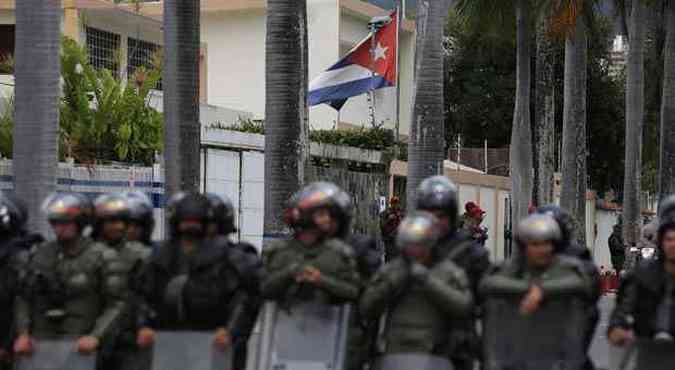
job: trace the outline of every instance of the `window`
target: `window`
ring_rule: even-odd
[[[87,46],[90,62],[93,67],[97,69],[107,69],[111,71],[114,77],[119,75],[119,60],[120,36],[116,34],[89,27],[87,27],[86,32]]]
[[[161,46],[153,43],[137,39],[129,38],[128,41],[128,52],[127,75],[129,78],[133,76],[137,68],[142,67],[151,68],[156,58],[160,58],[160,55],[162,48]],[[156,88],[161,91],[161,81],[159,81]]]

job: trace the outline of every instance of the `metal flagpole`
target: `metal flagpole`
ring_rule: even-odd
[[[370,103],[371,125],[372,128],[376,127],[375,110],[375,85],[374,87],[375,79],[375,58],[376,40],[377,26],[374,21],[369,24],[370,27],[371,35],[370,62],[371,60],[371,83],[369,95],[370,97]]]

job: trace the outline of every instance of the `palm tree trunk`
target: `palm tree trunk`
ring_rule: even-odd
[[[15,117],[13,155],[14,186],[17,196],[26,201],[30,217],[29,229],[47,234],[49,227],[44,217],[38,217],[41,213],[41,202],[52,192],[56,190],[56,181],[58,157],[57,139],[58,135],[60,83],[60,34],[61,0],[22,0],[16,2],[15,105]]]
[[[536,68],[535,115],[535,141],[536,145],[535,156],[536,160],[535,193],[534,201],[538,206],[553,203],[553,189],[555,165],[555,83],[554,77],[555,55],[555,46],[552,39],[546,34],[548,21],[547,13],[542,13],[538,26],[536,38],[537,48]]]
[[[200,182],[200,152],[199,81],[200,21],[200,0],[164,0],[164,55],[165,61],[163,71],[164,99],[164,118],[165,122],[164,133],[165,146],[164,150],[166,194],[170,195],[180,190],[198,192]]]
[[[282,215],[289,197],[300,188],[303,182],[306,150],[305,144],[307,117],[307,66],[306,49],[307,41],[306,0],[268,0],[267,17],[266,61],[266,113],[265,136],[265,186],[264,247],[273,239],[286,234],[287,230],[283,223]]]
[[[666,7],[666,38],[664,48],[664,66],[663,89],[661,112],[661,157],[660,161],[659,186],[661,199],[670,194],[675,193],[675,1],[670,0]]]
[[[626,98],[626,125],[625,148],[625,168],[623,214],[623,226],[624,240],[628,247],[637,243],[640,235],[641,215],[640,194],[642,134],[644,119],[644,76],[645,6],[641,1],[633,1],[628,30],[629,34],[629,49],[627,59]],[[630,264],[629,257],[625,263]],[[626,256],[630,255],[627,250]]]
[[[526,217],[532,194],[532,177],[533,173],[530,104],[531,82],[531,49],[530,45],[531,35],[529,20],[529,0],[516,0],[517,34],[517,76],[516,97],[512,130],[510,152],[510,173],[512,185],[512,216],[515,221]]]
[[[586,99],[587,77],[587,50],[588,44],[586,26],[582,15],[577,20],[574,32],[566,38],[565,55],[564,98],[563,121],[563,146],[561,155],[563,155],[561,201],[561,206],[567,210],[573,215],[576,225],[576,235],[579,245],[585,246],[585,221],[587,176],[586,167],[587,150],[586,145],[586,117],[587,103]]]
[[[416,202],[416,191],[418,186],[425,178],[442,173],[442,166],[445,158],[444,147],[444,117],[443,66],[442,40],[446,7],[444,2],[435,0],[418,0],[417,5],[417,31],[415,63],[415,83],[413,117],[410,127],[409,162],[407,181],[407,203],[408,209],[414,209]]]

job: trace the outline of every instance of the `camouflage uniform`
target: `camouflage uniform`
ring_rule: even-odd
[[[86,336],[93,336],[103,343],[116,335],[124,308],[124,300],[127,294],[127,279],[124,267],[116,251],[87,239],[79,239],[73,250],[66,253],[57,242],[49,242],[37,248],[30,258],[27,267],[26,276],[18,302],[16,317],[16,328],[18,333],[28,333],[33,336],[63,336],[67,335]]]

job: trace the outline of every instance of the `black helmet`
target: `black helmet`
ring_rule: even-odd
[[[396,244],[402,254],[406,247],[412,244],[424,246],[433,249],[441,236],[439,228],[437,226],[437,220],[435,216],[428,212],[418,211],[404,218],[399,226],[397,234]]]
[[[286,221],[288,225],[296,229],[313,228],[314,226],[312,219],[314,212],[320,209],[327,209],[331,214],[340,224],[339,232],[348,228],[349,220],[351,217],[351,201],[346,193],[333,183],[323,182],[316,182],[307,186],[301,190],[290,199],[286,217]]]
[[[2,234],[17,234],[23,231],[27,218],[26,206],[11,194],[0,193],[0,230]]]
[[[125,193],[126,198],[129,208],[129,220],[135,224],[140,225],[143,229],[143,240],[149,243],[155,224],[153,210],[154,208],[152,202],[145,193],[138,191]]]
[[[662,222],[675,221],[675,193],[665,198],[659,203],[658,210],[658,219]]]
[[[420,184],[417,190],[417,200],[416,209],[431,212],[436,211],[440,211],[449,217],[451,230],[457,228],[457,219],[459,210],[458,205],[458,190],[456,185],[446,177],[442,176],[434,176],[426,179]]]
[[[181,222],[185,220],[191,219],[199,221],[204,227],[203,233],[206,233],[206,226],[213,217],[213,214],[209,200],[204,195],[195,193],[184,193],[180,192],[173,196],[169,202],[167,209],[172,236],[178,236],[178,227]]]
[[[549,241],[553,243],[556,250],[559,250],[562,239],[562,234],[558,222],[552,217],[546,214],[532,214],[521,221],[518,226],[516,232],[516,240],[522,249],[527,242],[536,242]]]
[[[550,216],[557,222],[561,233],[561,243],[568,244],[573,240],[575,231],[574,224],[574,219],[571,214],[564,209],[559,206],[554,204],[542,206],[537,209],[536,213]]]
[[[213,215],[213,222],[218,226],[218,234],[223,235],[228,235],[236,231],[234,216],[234,207],[232,201],[226,196],[222,196],[212,193],[204,193],[210,204]]]
[[[43,204],[42,208],[50,223],[59,222],[75,222],[81,230],[90,225],[93,217],[93,207],[91,202],[86,196],[75,193],[54,193],[46,198]]]
[[[96,198],[94,203],[95,217],[98,222],[111,219],[128,221],[130,217],[130,207],[127,198],[124,194],[116,193],[110,193],[108,194],[104,194]]]

